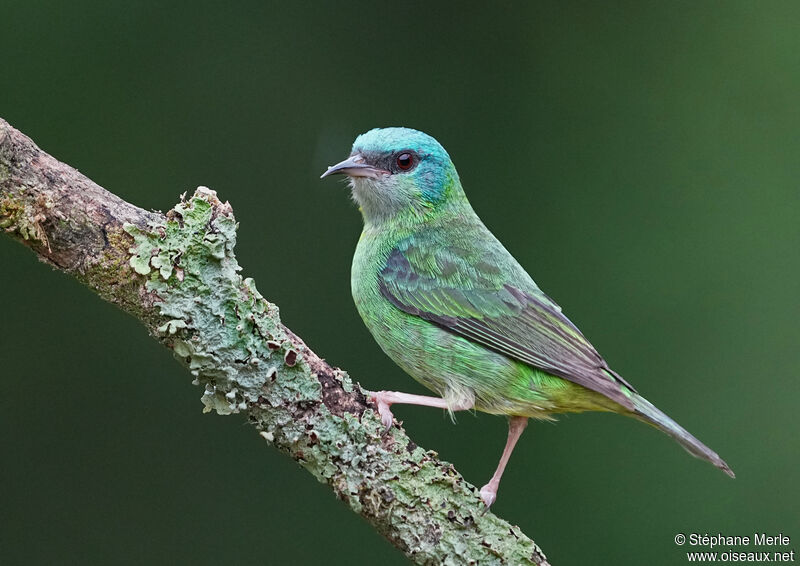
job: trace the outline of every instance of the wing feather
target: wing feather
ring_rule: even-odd
[[[509,357],[602,394],[626,406],[631,405],[621,386],[636,391],[626,381],[613,371],[582,334],[561,311],[528,277],[518,275],[522,268],[507,255],[516,271],[512,276],[497,267],[499,254],[509,254],[495,239],[496,247],[489,246],[483,254],[472,246],[468,249],[449,246],[445,249],[426,246],[426,252],[408,242],[402,242],[391,251],[379,276],[380,292],[395,306],[405,312],[432,322],[447,330]]]

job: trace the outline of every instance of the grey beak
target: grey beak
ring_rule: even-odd
[[[322,174],[320,178],[324,178],[334,174],[344,174],[353,177],[368,177],[377,178],[389,172],[374,167],[365,163],[363,156],[356,154],[335,165],[331,166]]]

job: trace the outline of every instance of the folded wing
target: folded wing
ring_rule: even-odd
[[[509,357],[602,394],[631,409],[630,398],[622,392],[622,386],[635,391],[631,386],[612,370],[583,335],[561,312],[559,307],[535,286],[528,276],[520,277],[521,269],[503,247],[492,238],[494,245],[482,246],[452,244],[445,246],[421,245],[409,240],[403,241],[391,251],[379,276],[380,292],[393,304],[402,311],[434,323],[445,329]]]

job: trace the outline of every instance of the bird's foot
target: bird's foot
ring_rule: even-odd
[[[384,435],[388,433],[392,426],[394,418],[390,408],[391,403],[385,398],[387,397],[386,392],[380,391],[371,393],[371,399],[377,406],[378,412],[381,418],[381,421],[385,428],[383,432]]]
[[[498,486],[493,484],[494,483],[490,481],[489,483],[483,486],[480,490],[480,496],[483,502],[484,502],[485,508],[482,514],[485,514],[489,509],[496,499],[497,495]]]

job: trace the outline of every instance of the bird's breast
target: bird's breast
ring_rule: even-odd
[[[400,310],[380,293],[379,275],[395,243],[385,243],[379,236],[365,232],[360,239],[353,262],[351,276],[352,293],[357,309],[369,331],[383,351],[398,365],[416,380],[439,395],[452,400],[469,398],[475,400],[477,409],[506,413],[505,402],[487,401],[493,395],[491,384],[493,380],[511,378],[511,374],[516,372],[516,364],[503,356],[487,350],[447,331],[428,321]]]
[[[384,268],[388,255],[394,247],[394,243],[386,239],[384,235],[376,231],[365,231],[360,238],[353,260],[351,275],[351,291],[357,309],[367,328],[384,352],[406,371],[418,378],[425,353],[424,344],[432,338],[427,336],[433,329],[430,323],[399,310],[382,295],[379,284],[379,273]]]

